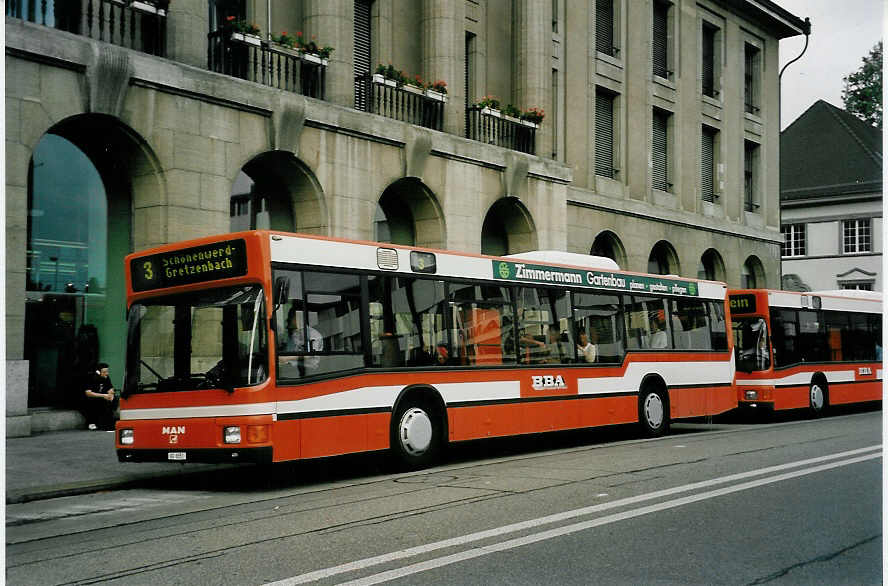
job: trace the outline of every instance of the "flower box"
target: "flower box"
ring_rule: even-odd
[[[312,63],[319,65],[326,66],[328,65],[328,60],[319,56],[315,54],[309,53],[302,53],[302,59],[307,62]]]
[[[539,128],[539,123],[529,122],[531,121],[525,120],[519,120],[520,124],[532,128]]]
[[[520,124],[521,120],[518,118],[508,115],[503,114],[505,115],[501,116],[506,120],[516,124]]]
[[[132,9],[137,11],[151,14],[155,14],[161,16],[165,16],[166,14],[165,10],[159,8],[154,4],[149,2],[137,0],[132,0],[129,4]]]
[[[423,88],[418,87],[408,84],[404,84],[402,87],[404,90],[414,94],[420,95],[424,95],[424,92]]]
[[[495,117],[502,118],[502,114],[500,110],[493,109],[491,108],[485,107],[481,109],[481,115],[486,115]]]
[[[446,94],[429,89],[425,89],[425,95],[429,98],[437,101],[446,102],[447,98]]]
[[[231,32],[230,36],[230,40],[236,42],[257,46],[261,46],[261,39],[259,36],[255,35],[237,32]]]
[[[384,76],[380,74],[373,74],[372,79],[373,83],[395,87],[397,86],[397,82],[395,80],[389,79]]]
[[[273,42],[269,45],[271,50],[278,53],[296,58],[302,58],[302,52],[298,49],[284,45],[279,43]]]

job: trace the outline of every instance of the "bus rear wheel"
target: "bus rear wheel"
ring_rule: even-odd
[[[665,435],[668,431],[670,424],[668,410],[668,404],[665,391],[652,385],[647,385],[643,389],[639,397],[639,421],[643,434],[648,437],[659,437]]]
[[[441,445],[441,425],[434,412],[423,402],[414,400],[406,402],[397,409],[392,420],[391,450],[401,468],[412,469],[417,469],[425,467],[431,464],[437,459]]]
[[[811,384],[809,390],[809,412],[813,418],[819,417],[823,415],[828,405],[828,390],[825,382],[821,380],[814,380]]]

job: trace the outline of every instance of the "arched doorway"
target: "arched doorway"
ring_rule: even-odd
[[[232,188],[230,208],[230,231],[257,229],[266,229],[313,234],[327,234],[326,210],[322,191],[314,173],[290,152],[282,151],[272,151],[261,154],[249,161],[236,176]]]
[[[757,256],[751,255],[746,260],[741,270],[741,288],[765,288],[767,287],[763,265]]]
[[[649,256],[647,273],[667,275],[670,274],[676,275],[680,274],[680,265],[677,254],[671,244],[665,240],[661,240],[654,245]]]
[[[724,263],[719,253],[715,249],[711,248],[705,251],[701,257],[697,269],[697,278],[702,279],[718,281],[726,281],[726,275]]]
[[[133,250],[132,224],[134,176],[151,173],[156,163],[143,141],[111,116],[85,115],[70,118],[50,128],[34,147],[29,167],[25,300],[24,356],[30,364],[28,407],[71,407],[78,404],[83,382],[99,360],[110,363],[112,379],[118,386],[122,383],[125,358],[125,285],[123,257]],[[142,181],[145,190],[152,182]]]
[[[604,257],[612,259],[623,269],[626,265],[626,252],[618,236],[612,231],[607,230],[598,234],[593,242],[590,252],[591,255]]]
[[[513,197],[507,197],[498,200],[490,207],[483,222],[481,238],[481,250],[482,254],[499,256],[518,253],[537,249],[537,239],[535,227],[530,213],[518,199]]]
[[[444,248],[446,241],[443,214],[433,193],[418,178],[408,177],[397,180],[386,188],[378,201],[374,218],[374,239],[380,242],[436,248]]]

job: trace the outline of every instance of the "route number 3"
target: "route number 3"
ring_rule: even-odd
[[[144,278],[149,281],[154,279],[153,265],[151,261],[145,261],[143,264],[144,274]]]

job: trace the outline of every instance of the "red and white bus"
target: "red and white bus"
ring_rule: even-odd
[[[607,259],[555,252],[498,257],[253,230],[163,246],[127,256],[128,353],[116,447],[120,461],[281,461],[389,449],[409,468],[431,463],[447,442],[638,422],[650,436],[666,433],[671,419],[713,415],[737,407],[732,354],[727,328],[727,288],[723,283],[628,273]]]
[[[736,380],[739,406],[746,408],[763,408],[767,410],[807,409],[816,417],[831,405],[882,400],[882,301],[880,293],[861,291],[794,292],[766,290],[730,290],[729,294],[736,361]]]

